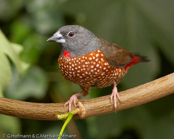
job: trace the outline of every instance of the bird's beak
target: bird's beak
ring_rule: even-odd
[[[51,41],[61,43],[65,43],[65,39],[62,34],[61,35],[59,31],[57,32],[51,37],[46,41]]]

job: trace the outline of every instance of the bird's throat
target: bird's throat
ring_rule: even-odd
[[[63,57],[67,58],[71,58],[71,54],[66,50],[64,50],[63,55]]]

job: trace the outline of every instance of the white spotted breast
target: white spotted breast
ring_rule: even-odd
[[[126,71],[124,67],[112,68],[108,62],[106,60],[104,54],[101,50],[96,50],[96,51],[88,53],[79,57],[67,58],[63,58],[60,54],[58,61],[59,67],[61,72],[65,79],[69,80],[81,86],[86,87],[92,87],[101,88],[106,87],[114,83],[115,82],[118,84],[126,73]]]

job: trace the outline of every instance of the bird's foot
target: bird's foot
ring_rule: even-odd
[[[111,96],[110,95],[111,103],[113,100],[114,104],[115,111],[116,113],[117,101],[116,99],[117,97],[120,102],[121,100],[118,92],[115,81],[114,84],[114,85]]]
[[[64,106],[69,105],[69,113],[71,111],[72,103],[73,103],[76,108],[76,103],[78,102],[78,98],[76,97],[78,97],[82,94],[84,93],[82,92],[79,93],[75,94],[71,96],[69,100],[66,102]]]

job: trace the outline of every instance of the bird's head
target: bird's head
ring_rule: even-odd
[[[83,27],[78,25],[67,25],[62,27],[51,37],[46,41],[51,41],[56,42],[61,44],[63,50],[65,50],[77,56],[80,56],[89,52],[91,52],[97,50],[99,47],[99,41],[97,37],[90,31]]]

